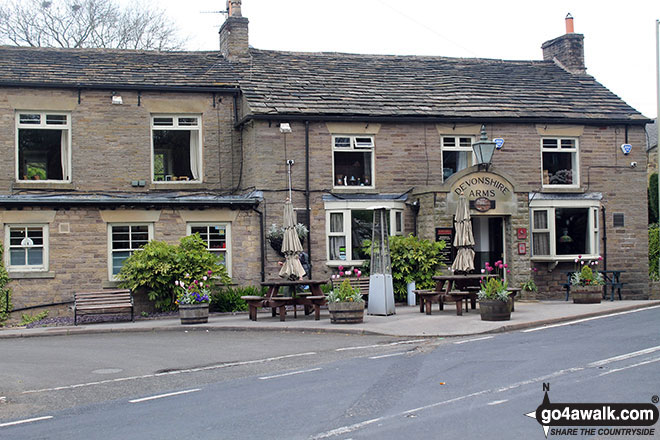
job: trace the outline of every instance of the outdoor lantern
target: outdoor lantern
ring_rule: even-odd
[[[482,167],[487,170],[491,162],[494,151],[496,147],[496,142],[493,141],[489,141],[487,137],[485,125],[482,125],[481,130],[481,136],[480,140],[472,145],[476,158],[477,164],[480,168]]]

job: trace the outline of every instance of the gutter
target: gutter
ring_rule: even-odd
[[[97,198],[80,199],[64,198],[31,197],[11,198],[0,198],[0,207],[14,207],[19,208],[33,206],[105,206],[114,207],[123,205],[152,207],[159,206],[187,206],[191,207],[204,206],[218,206],[241,207],[250,208],[259,204],[259,200],[254,199],[212,200],[194,200],[178,198],[167,199],[161,198],[155,198],[151,200],[133,199],[129,198],[125,199],[114,199],[110,200]]]
[[[146,84],[142,85],[110,84],[103,83],[95,84],[78,84],[56,83],[41,83],[19,82],[0,82],[0,87],[25,88],[44,88],[86,90],[111,90],[134,91],[174,91],[197,92],[217,92],[239,94],[241,89],[237,86],[231,85],[197,86],[184,86],[152,85]]]
[[[503,123],[524,123],[561,124],[606,125],[645,125],[654,121],[643,117],[642,119],[600,118],[596,119],[586,118],[555,118],[533,117],[503,117],[455,116],[451,117],[445,116],[389,116],[367,115],[311,115],[275,113],[273,114],[253,114],[245,116],[235,124],[235,128],[240,128],[247,123],[253,120],[258,121],[270,121],[274,120],[312,122],[361,122],[384,123],[453,123],[458,122],[486,124]]]

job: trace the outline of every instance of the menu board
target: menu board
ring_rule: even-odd
[[[443,260],[445,264],[451,264],[452,258],[453,228],[436,228],[436,241],[445,241],[446,245],[442,252]]]

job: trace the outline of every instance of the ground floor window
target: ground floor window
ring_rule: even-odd
[[[220,257],[222,263],[225,267],[229,276],[231,276],[230,225],[230,223],[189,223],[187,226],[187,235],[198,234],[205,243],[208,251]]]
[[[148,243],[153,237],[153,224],[110,224],[108,228],[109,244],[109,280],[117,280],[116,276],[121,269],[125,260],[137,250]]]
[[[543,206],[543,204],[533,204],[531,212],[532,247],[532,257],[536,259],[565,260],[572,260],[580,256],[587,258],[596,258],[599,254],[599,207],[584,203],[575,202],[566,204],[554,203],[550,206]]]
[[[7,225],[5,232],[6,254],[6,266],[9,271],[48,271],[48,227],[45,225]]]
[[[356,205],[354,209],[326,210],[326,221],[328,260],[332,262],[347,262],[351,264],[358,264],[369,257],[363,249],[363,241],[372,239],[373,215],[373,209]],[[390,209],[387,218],[390,235],[403,235],[403,209]]]

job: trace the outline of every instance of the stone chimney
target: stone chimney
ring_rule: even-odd
[[[248,37],[248,19],[242,16],[241,7],[241,0],[227,0],[227,18],[221,27],[219,33],[219,40],[220,50],[223,56],[231,61],[240,61],[249,58]]]
[[[586,73],[586,69],[584,59],[584,35],[574,33],[573,18],[570,13],[566,17],[566,34],[549,41],[546,41],[542,46],[544,60],[554,61],[567,71],[574,74],[582,74]]]

